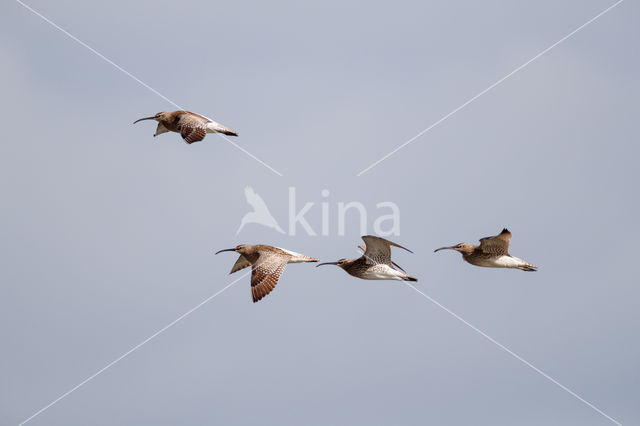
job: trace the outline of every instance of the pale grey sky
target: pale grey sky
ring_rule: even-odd
[[[32,7],[176,103],[210,117],[240,132],[235,142],[285,175],[281,178],[217,136],[208,134],[204,142],[186,146],[176,133],[153,138],[155,125],[135,119],[175,108],[20,5],[10,0],[0,5],[0,76],[4,141],[0,146],[0,253],[2,257],[0,305],[0,423],[16,425],[235,279],[227,274],[236,256],[212,252],[241,243],[270,243],[329,261],[354,256],[361,232],[352,216],[345,236],[337,236],[337,203],[359,201],[375,214],[377,202],[394,201],[401,210],[401,233],[393,239],[416,253],[393,252],[397,262],[418,279],[417,287],[624,425],[640,424],[639,286],[634,268],[639,229],[637,118],[640,83],[638,3],[626,1],[363,176],[356,174],[615,2],[611,1],[471,2],[273,2],[29,1]],[[402,424],[407,425],[609,425],[613,423],[403,284],[357,280],[336,268],[289,265],[274,292],[258,304],[251,303],[248,277],[29,422],[33,425],[248,425]],[[248,207],[243,192],[248,185],[261,195],[280,224],[287,226],[289,187],[295,187],[299,203],[315,202],[306,219],[319,230],[322,201],[330,204],[330,236],[287,235],[253,224],[234,235]],[[432,249],[495,234],[506,226],[514,233],[510,252],[540,266],[537,273],[477,268],[463,263],[458,254]]]

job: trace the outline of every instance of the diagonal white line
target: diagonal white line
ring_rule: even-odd
[[[228,142],[252,158],[260,163],[264,166],[269,169],[276,174],[281,177],[283,177],[283,174],[273,168],[243,148],[239,145],[234,142],[230,139],[225,136],[223,133],[218,134],[222,137]]]
[[[420,132],[416,135],[358,173],[358,177],[365,173],[426,133],[479,98],[533,62],[587,26],[623,2],[625,0],[619,0],[586,22],[575,29],[565,36],[542,51],[512,71],[474,96]]]
[[[105,371],[110,368],[129,355],[134,352],[147,343],[173,326],[180,321],[204,305],[209,302],[235,284],[243,278],[250,274],[250,270],[235,280],[230,283],[226,286],[186,312],[132,348],[102,368],[73,387],[20,423],[20,426],[25,424],[51,407]]]
[[[99,57],[125,74],[143,86],[168,102],[177,108],[183,109],[171,100],[126,70],[121,67],[117,64],[82,41],[62,28],[52,21],[31,7],[20,0],[15,0],[21,5],[48,23],[58,30]]]
[[[514,357],[562,389],[617,425],[622,426],[622,424],[571,390],[517,354],[464,319],[425,293],[416,288],[413,284],[407,283],[407,285],[430,301],[485,338]]]
[[[105,56],[52,21],[31,7],[20,0],[14,0],[18,3],[70,38],[96,55],[138,83],[166,101],[179,110],[185,109],[144,82],[137,77],[120,66]],[[225,140],[279,176],[282,178],[283,174],[279,172],[240,146],[221,134],[220,134]]]

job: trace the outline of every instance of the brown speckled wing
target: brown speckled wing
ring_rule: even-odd
[[[391,261],[392,264],[394,268],[401,271],[406,273],[406,271],[394,261]],[[364,252],[366,252],[366,247],[362,245],[358,245],[358,248]]]
[[[184,114],[180,119],[178,123],[181,135],[185,141],[185,142],[189,144],[203,140],[206,135],[206,121],[205,121],[197,116],[188,114]]]
[[[186,126],[182,126],[181,131],[181,135],[186,143],[190,144],[196,142],[203,140],[206,135],[206,129],[198,127],[193,128]]]
[[[230,274],[232,274],[251,265],[251,263],[242,255],[241,254],[233,266],[230,272]]]
[[[252,298],[254,303],[260,300],[272,291],[277,284],[279,278],[287,264],[287,258],[263,252],[262,252],[258,260],[254,263],[252,268],[251,283]]]
[[[488,237],[480,239],[480,248],[483,252],[488,254],[503,255],[508,255],[509,246],[511,237],[511,234],[505,227],[500,234],[496,236]]]
[[[391,246],[399,247],[410,252],[408,249],[385,239],[375,236],[368,235],[362,237],[366,244],[364,256],[368,264],[373,264],[380,263],[392,266],[393,264],[391,260]]]

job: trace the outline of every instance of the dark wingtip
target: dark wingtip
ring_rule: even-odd
[[[409,276],[403,280],[407,281],[416,282],[419,280],[417,278],[410,276]]]
[[[392,264],[397,268],[403,272],[407,273],[406,272],[400,265],[399,265],[395,262],[392,261]]]
[[[236,136],[237,138],[238,134],[238,133],[231,131],[224,131],[226,132],[222,132],[226,135],[232,136]]]
[[[529,264],[528,264],[518,269],[524,270],[522,271],[534,272],[538,270],[538,266],[533,265]]]

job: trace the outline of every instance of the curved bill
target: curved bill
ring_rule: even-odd
[[[150,116],[152,117],[147,117],[139,119],[133,122],[135,123],[132,124],[135,124],[140,121],[147,120],[154,120],[155,118],[155,116]]]
[[[442,247],[435,250],[434,249],[434,253],[439,251],[442,250],[450,249],[454,249],[454,246],[450,246],[446,247]]]
[[[216,255],[222,252],[225,252],[234,251],[235,253],[236,249],[234,248],[229,248],[231,249],[226,249],[220,250],[214,254],[216,254]]]
[[[326,263],[321,263],[315,266],[318,267],[324,265],[338,265],[338,262],[324,262]]]

